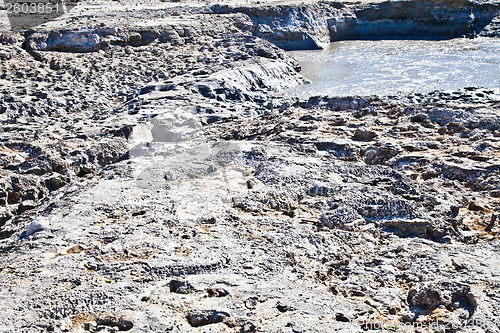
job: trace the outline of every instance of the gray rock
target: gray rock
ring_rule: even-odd
[[[353,136],[353,138],[356,140],[365,141],[369,141],[375,139],[377,136],[376,132],[367,130],[357,129],[356,130]]]
[[[193,293],[194,289],[188,282],[176,280],[172,280],[171,282],[170,280],[169,286],[170,292],[172,292],[180,294],[188,294]]]
[[[48,226],[48,219],[44,217],[37,217],[29,224],[25,232],[25,236],[30,236],[36,233],[37,232],[46,230]]]
[[[192,327],[198,327],[216,323],[219,323],[224,321],[230,317],[229,313],[213,310],[190,310],[186,316],[186,318]]]
[[[478,31],[498,12],[498,2],[326,2],[240,3],[189,2],[126,3],[122,1],[79,7],[61,19],[25,32],[0,34],[0,122],[0,250],[1,256],[0,331],[100,331],[175,332],[232,330],[236,331],[357,332],[383,324],[398,331],[406,323],[436,322],[479,330],[487,326],[496,329],[495,314],[500,312],[497,212],[499,184],[498,151],[500,90],[471,87],[457,91],[393,96],[292,98],[278,91],[308,82],[300,74],[300,65],[283,49],[320,48],[331,40],[408,36],[451,37]],[[34,219],[41,216],[51,217],[49,226]]]

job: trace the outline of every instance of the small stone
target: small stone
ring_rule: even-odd
[[[418,113],[420,114],[415,115],[409,118],[411,122],[421,123],[425,123],[429,121],[429,119],[427,115],[422,113]]]
[[[249,322],[245,322],[241,328],[240,332],[245,333],[251,333],[256,332],[257,328],[253,323]]]
[[[485,228],[485,231],[490,232],[492,231],[495,226],[496,222],[498,218],[498,215],[496,214],[492,214],[489,225]]]
[[[364,141],[368,141],[372,140],[377,137],[377,134],[373,131],[358,129],[357,129],[354,134],[353,137],[355,140]]]
[[[21,214],[26,211],[34,209],[36,207],[36,203],[32,200],[26,200],[19,204],[17,211],[17,214]]]
[[[484,207],[480,206],[480,205],[473,201],[469,203],[468,209],[472,211],[483,211],[484,209]]]
[[[350,322],[350,319],[343,314],[341,313],[337,313],[335,317],[336,321],[343,322]]]
[[[211,289],[207,289],[207,294],[208,292],[209,297],[224,297],[229,295],[229,292],[226,290],[222,288],[209,288]]]
[[[432,168],[428,168],[425,172],[422,173],[422,179],[426,180],[438,177],[440,175],[440,171],[436,169]]]
[[[442,305],[447,306],[451,304],[452,300],[450,293],[446,291],[441,290],[438,285],[424,285],[417,290],[415,294],[411,297],[410,302],[411,305],[426,308],[432,310],[437,308]]]
[[[283,304],[280,302],[278,302],[276,306],[277,309],[282,313],[290,311],[294,311],[295,309],[295,308],[289,305]]]
[[[452,217],[454,218],[458,216],[459,215],[460,207],[461,206],[451,206],[450,208]]]
[[[193,327],[198,327],[216,323],[222,322],[231,316],[228,313],[214,310],[190,310],[186,316],[188,323]]]
[[[405,323],[410,323],[414,321],[415,319],[415,314],[414,314],[410,312],[409,313],[403,314],[401,317],[401,321]]]
[[[170,292],[176,293],[179,294],[189,294],[193,292],[194,290],[193,286],[188,282],[185,281],[173,280],[169,282],[169,286]]]
[[[25,232],[25,237],[30,236],[40,231],[46,230],[46,229],[48,225],[48,218],[44,217],[37,217],[31,222]]]
[[[118,318],[113,316],[108,316],[104,317],[101,317],[96,319],[96,321],[97,325],[113,327],[117,327],[119,331],[126,331],[131,330],[134,326],[132,322],[128,320],[122,318]]]
[[[59,178],[57,177],[53,177],[45,181],[46,186],[49,191],[54,191],[64,186],[65,184],[65,182]]]
[[[451,236],[450,235],[446,235],[442,237],[439,240],[440,243],[444,244],[448,244],[452,243],[453,240]]]

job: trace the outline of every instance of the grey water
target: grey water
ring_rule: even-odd
[[[455,90],[466,87],[500,88],[500,39],[488,38],[464,39],[466,38],[438,41],[422,40],[343,41],[331,43],[325,50],[313,51],[293,51],[288,54],[298,60],[302,67],[302,74],[313,83],[295,88],[285,93],[302,97],[318,95],[340,96],[365,95],[392,95],[400,93],[417,92],[423,93],[438,90]]]

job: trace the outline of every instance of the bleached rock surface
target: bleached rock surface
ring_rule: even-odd
[[[312,97],[306,100],[286,97],[278,91],[308,82],[300,74],[300,65],[282,49],[316,48],[333,39],[373,37],[373,32],[402,28],[431,36],[475,35],[498,13],[498,2],[315,2],[252,3],[229,1],[224,6],[216,2],[123,2],[109,3],[89,2],[74,9],[69,15],[24,34],[6,33],[0,34],[0,166],[0,332],[60,332],[358,332],[382,328],[400,332],[498,332],[500,308],[499,217],[500,177],[500,91],[494,87],[389,97]]]

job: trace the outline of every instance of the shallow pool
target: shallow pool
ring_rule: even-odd
[[[298,51],[288,52],[302,64],[302,74],[313,83],[287,91],[286,93],[303,97],[318,95],[344,96],[349,95],[392,95],[401,92],[427,92],[437,90],[453,90],[471,86],[493,88],[500,88],[500,39],[486,38],[475,39],[455,39],[443,41],[401,40],[357,41],[332,42],[327,49],[318,51]]]

